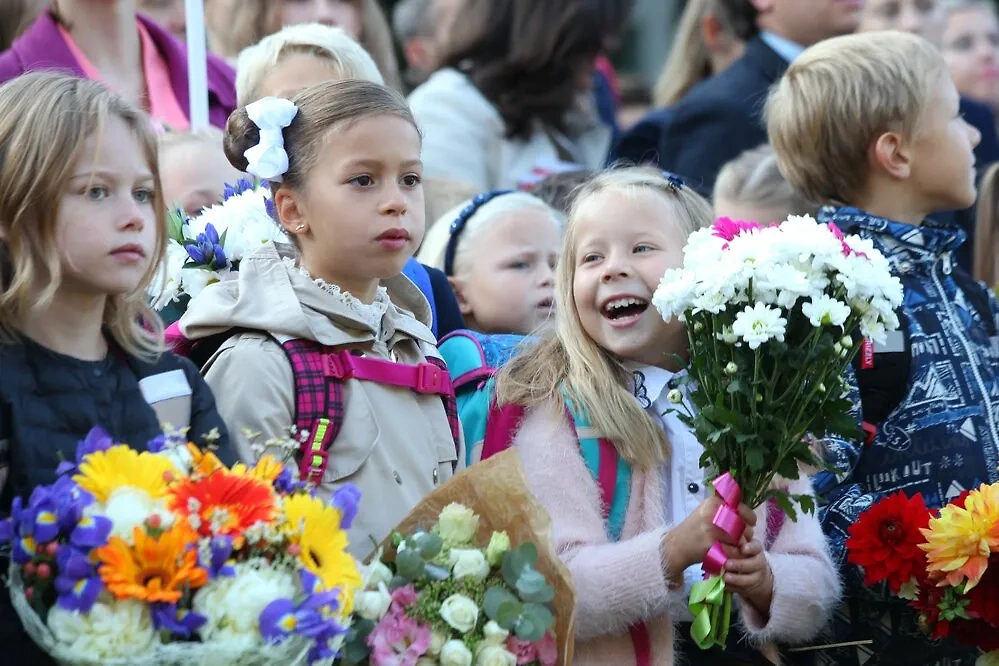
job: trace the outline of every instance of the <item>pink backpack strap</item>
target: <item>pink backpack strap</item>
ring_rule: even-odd
[[[765,549],[770,549],[783,526],[786,519],[786,516],[775,500],[772,498],[766,502],[766,528],[764,542]]]
[[[343,383],[350,378],[406,388],[421,394],[437,394],[442,399],[457,451],[460,455],[460,429],[455,398],[446,366],[437,359],[430,359],[415,366],[359,356],[346,351],[333,351],[317,342],[297,339],[280,343],[292,366],[295,388],[295,424],[299,431],[309,433],[300,450],[300,474],[302,479],[317,485],[322,481],[329,462],[330,450],[344,423],[346,404]]]
[[[499,407],[494,398],[490,404],[480,459],[484,460],[509,448],[512,444],[515,436],[526,414],[526,410],[522,405],[509,404]]]

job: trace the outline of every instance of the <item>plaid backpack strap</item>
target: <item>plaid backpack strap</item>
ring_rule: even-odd
[[[456,452],[460,457],[461,453],[461,429],[456,398],[453,388],[446,394],[440,396],[442,400],[453,438]],[[446,363],[441,359],[429,356],[427,356],[426,361],[440,368],[445,373],[449,372]]]
[[[343,380],[327,373],[325,359],[329,352],[327,348],[316,342],[298,339],[280,342],[291,364],[295,385],[295,424],[299,431],[309,433],[300,450],[300,479],[317,485],[322,481],[329,462],[330,449],[343,424],[345,416],[345,401]]]

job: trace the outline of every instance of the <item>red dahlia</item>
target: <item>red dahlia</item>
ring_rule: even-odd
[[[900,491],[882,499],[862,514],[857,522],[850,526],[846,544],[848,551],[848,561],[862,567],[865,575],[864,584],[870,586],[886,580],[890,590],[897,594],[902,586],[914,577],[918,580],[925,579],[926,559],[925,554],[917,545],[926,542],[919,530],[927,527],[931,516],[921,495],[917,494],[910,498]]]

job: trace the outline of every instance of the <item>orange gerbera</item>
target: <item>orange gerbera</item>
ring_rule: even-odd
[[[285,467],[272,456],[268,454],[261,457],[253,467],[248,467],[243,463],[238,463],[232,467],[232,473],[251,477],[273,484]]]
[[[207,476],[221,469],[225,469],[225,465],[221,461],[211,450],[202,450],[192,443],[188,443],[187,448],[192,457],[192,476]]]
[[[119,537],[111,537],[107,545],[95,550],[96,557],[101,564],[99,573],[108,590],[118,599],[137,599],[149,603],[176,603],[181,597],[186,588],[196,589],[202,586],[208,581],[208,572],[198,566],[194,533],[181,522],[158,535],[148,534],[141,526],[134,529],[135,546],[131,546]]]
[[[219,470],[209,476],[187,479],[171,487],[168,497],[168,505],[172,511],[187,518],[187,522],[202,536],[222,535],[233,537],[237,548],[242,545],[243,533],[258,522],[269,522],[273,520],[277,509],[276,496],[270,484],[257,478]]]

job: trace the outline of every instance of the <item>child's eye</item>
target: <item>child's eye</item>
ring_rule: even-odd
[[[653,246],[646,244],[642,244],[635,246],[633,253],[639,253],[646,252],[654,250]]]
[[[155,197],[153,190],[146,188],[139,188],[132,194],[137,202],[143,204],[147,204],[152,203]]]
[[[348,181],[350,183],[355,184],[361,187],[369,187],[374,184],[373,178],[368,175],[364,174],[355,177]]]
[[[586,253],[582,258],[581,263],[591,263],[598,260],[601,256],[596,253]]]
[[[515,261],[508,264],[509,268],[517,270],[522,270],[526,269],[530,267],[530,263],[526,261]]]
[[[403,177],[403,183],[408,187],[412,188],[418,185],[422,182],[422,178],[417,174],[408,174]]]
[[[93,186],[86,189],[85,195],[88,200],[95,201],[101,201],[105,199],[109,196],[109,192],[107,188],[102,186]]]

